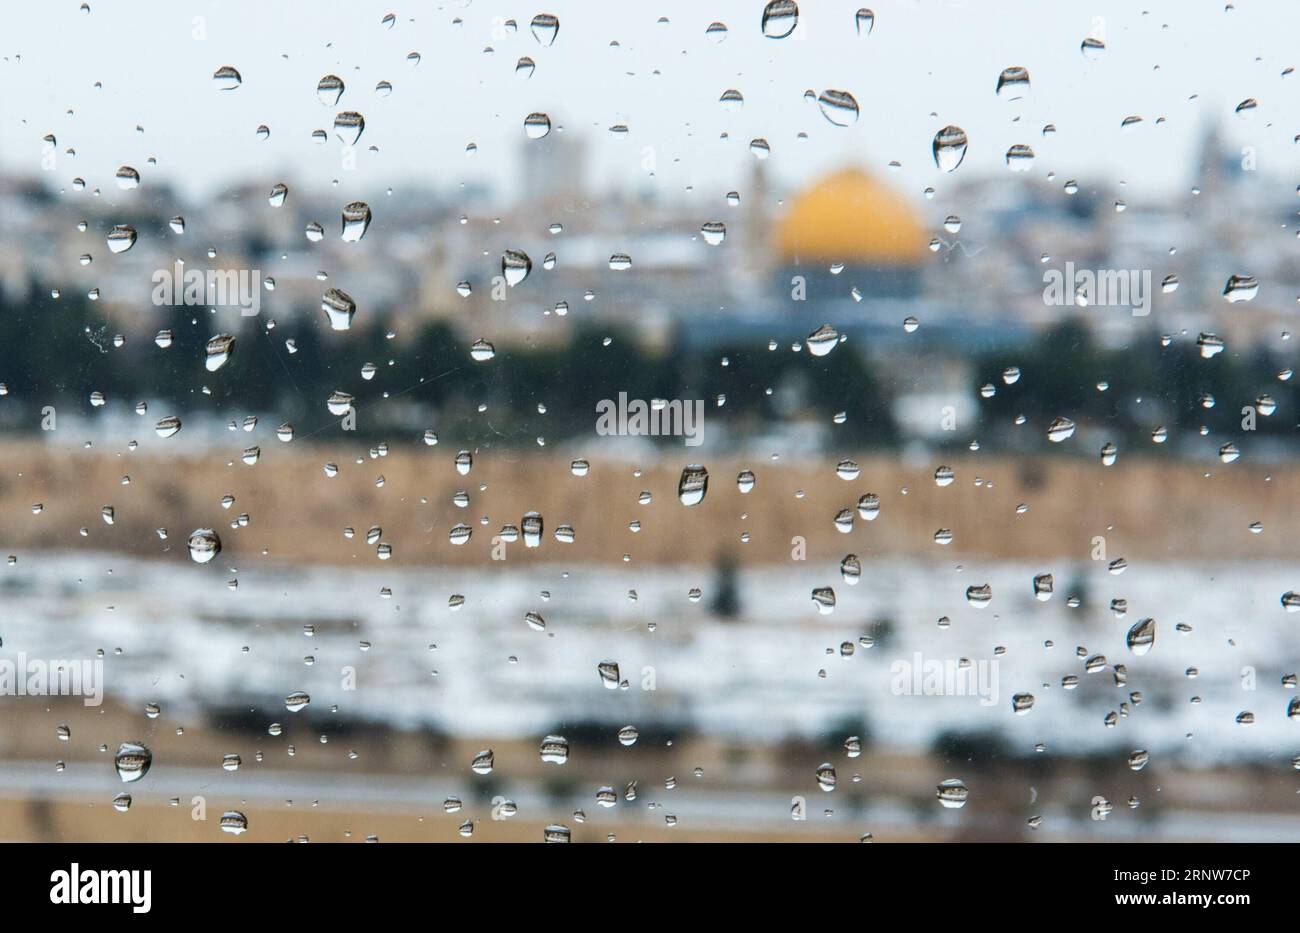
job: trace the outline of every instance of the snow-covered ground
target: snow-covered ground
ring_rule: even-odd
[[[800,564],[743,569],[738,574],[740,617],[718,620],[708,610],[716,584],[713,568],[512,567],[507,561],[478,570],[395,571],[271,566],[232,568],[221,558],[206,566],[83,553],[32,554],[0,571],[0,658],[88,659],[103,648],[108,696],[136,704],[156,700],[175,710],[253,704],[271,720],[288,718],[282,697],[302,689],[319,709],[467,735],[532,736],[572,723],[690,726],[701,734],[759,743],[867,722],[878,746],[923,750],[941,730],[996,731],[1023,755],[1040,742],[1055,753],[1143,748],[1196,763],[1300,754],[1300,719],[1286,717],[1291,691],[1281,678],[1300,669],[1300,615],[1284,612],[1279,596],[1300,584],[1300,569],[1277,565],[1137,564],[1114,576],[1101,563],[1053,568],[1014,564],[866,561],[858,585],[846,585],[835,566]],[[987,698],[900,693],[894,662],[914,663],[919,651],[922,662],[997,661],[996,691]],[[1128,628],[1145,616],[1158,620],[1154,647],[1142,656],[1125,646]],[[814,586],[833,586],[838,598],[833,614],[820,615],[809,596]],[[1030,581],[1046,569],[1055,571],[1055,596],[1035,601]],[[985,582],[992,586],[992,601],[981,610],[966,602],[966,587]],[[604,688],[597,665],[615,660],[627,689]],[[893,633],[867,648],[859,640],[887,617]],[[1135,692],[1142,698],[1110,728],[1103,721]],[[1013,714],[1012,694],[1036,697],[1028,714]],[[1128,599],[1128,616],[1119,619],[1107,608],[1114,597]],[[1085,658],[1105,656],[1105,669],[1087,674]],[[524,622],[529,610],[543,615],[544,633]],[[1114,665],[1127,667],[1127,685],[1115,686]],[[1062,689],[1065,675],[1078,675],[1078,689]],[[1065,605],[1073,591],[1084,597],[1078,610]],[[1241,712],[1254,712],[1254,725],[1237,724]],[[692,586],[704,590],[698,603],[687,598]],[[347,689],[347,668],[355,668],[355,689]]]

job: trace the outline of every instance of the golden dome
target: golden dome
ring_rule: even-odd
[[[925,253],[924,230],[905,200],[858,169],[848,168],[825,177],[793,199],[786,213],[776,224],[775,249],[784,262],[841,262],[852,265],[884,266],[917,264]]]

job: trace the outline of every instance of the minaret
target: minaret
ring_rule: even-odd
[[[763,289],[771,278],[772,261],[772,228],[773,206],[770,202],[771,194],[765,163],[761,160],[754,159],[751,166],[747,188],[739,192],[741,199],[742,226],[740,244],[744,252],[743,261],[734,264],[734,268],[741,274],[738,286],[744,291],[757,292]]]
[[[1217,121],[1207,121],[1202,130],[1191,187],[1200,188],[1200,199],[1211,199],[1222,193],[1227,181],[1225,167],[1228,164],[1224,144]]]

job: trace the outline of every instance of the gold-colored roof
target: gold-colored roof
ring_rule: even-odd
[[[776,223],[775,248],[782,261],[843,262],[847,264],[878,265],[910,265],[919,262],[924,254],[926,240],[924,230],[910,207],[903,198],[859,169],[848,168],[825,177],[792,199],[787,211]]]

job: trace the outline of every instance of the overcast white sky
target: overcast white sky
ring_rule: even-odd
[[[524,115],[542,110],[567,132],[589,138],[595,187],[648,184],[715,197],[746,184],[753,136],[770,140],[772,173],[793,184],[850,161],[884,172],[890,159],[904,164],[889,180],[911,197],[948,181],[933,165],[929,148],[936,129],[955,122],[970,134],[970,152],[955,177],[1000,170],[1009,145],[1028,142],[1039,154],[1032,171],[1091,181],[1127,181],[1130,200],[1191,183],[1189,160],[1204,122],[1217,117],[1231,141],[1257,147],[1259,171],[1291,179],[1300,167],[1299,75],[1280,76],[1300,58],[1300,2],[1241,0],[1229,11],[1222,0],[1051,0],[864,0],[875,10],[875,30],[865,39],[854,32],[854,12],[863,1],[803,0],[801,34],[773,41],[760,33],[763,0],[631,2],[544,0],[537,6],[492,2],[176,2],[172,0],[91,0],[91,14],[79,13],[79,0],[6,5],[0,35],[0,169],[38,172],[44,133],[56,134],[60,155],[54,177],[62,186],[78,175],[113,199],[115,168],[124,163],[201,195],[228,183],[288,181],[323,187],[342,175],[339,142],[311,143],[312,129],[331,129],[333,114],[314,94],[319,77],[337,73],[348,85],[338,109],[358,109],[367,119],[352,185],[369,189],[418,181],[449,190],[460,182],[485,181],[508,193],[515,189]],[[832,126],[803,96],[806,89],[848,89],[858,100],[863,117],[849,129]],[[999,101],[993,92],[999,71],[1014,64],[1029,68],[1033,88],[1023,102]],[[553,47],[541,47],[527,28],[537,12],[557,13],[562,25]],[[211,78],[221,65],[233,65],[243,74],[242,88],[222,93]],[[1080,41],[1100,27],[1108,48],[1097,62],[1080,55]],[[727,87],[744,93],[744,109],[727,113],[717,101]],[[726,40],[715,45],[704,32],[714,19],[730,27]],[[521,54],[538,63],[530,81],[514,75]],[[1260,105],[1249,120],[1234,115],[1235,105],[1252,96]],[[495,18],[518,20],[514,35],[492,35]],[[1120,121],[1131,114],[1146,118],[1136,130],[1120,133]],[[647,146],[657,163],[653,183],[642,166]],[[395,86],[387,99],[373,91],[382,78]],[[272,128],[268,142],[254,138],[259,122]],[[624,139],[607,132],[617,122],[631,128]],[[1039,134],[1049,121],[1060,131],[1049,140]],[[380,24],[387,12],[398,15],[393,29]],[[405,61],[412,50],[423,56],[418,67]]]

